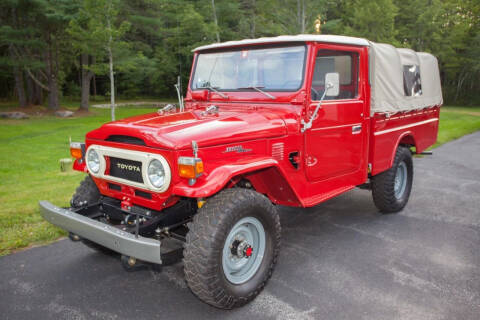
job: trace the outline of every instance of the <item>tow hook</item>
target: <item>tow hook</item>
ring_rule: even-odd
[[[69,232],[68,237],[71,241],[76,242],[80,241],[81,239],[81,237],[76,234]]]
[[[153,264],[139,260],[134,257],[123,255],[121,257],[121,264],[124,269],[128,272],[133,272],[150,268],[156,271],[161,271],[161,265]]]
[[[139,264],[137,264],[137,260],[136,258],[124,255],[122,255],[121,258],[121,262],[122,266],[126,271],[131,272],[137,269],[138,269]]]
[[[121,202],[121,209],[126,211],[130,211],[132,207],[132,204],[129,198],[125,197],[124,196]]]

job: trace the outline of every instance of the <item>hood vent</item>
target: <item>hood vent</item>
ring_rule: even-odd
[[[146,146],[145,142],[142,139],[130,136],[120,135],[110,135],[106,140],[106,141],[117,142],[121,143],[137,145]]]

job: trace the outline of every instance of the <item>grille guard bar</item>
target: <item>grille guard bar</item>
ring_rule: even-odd
[[[67,209],[60,208],[47,201],[40,201],[39,204],[42,217],[51,223],[63,229],[124,255],[134,257],[140,260],[158,264],[162,264],[161,253],[161,241],[140,236],[136,237],[132,234],[106,224],[84,216]]]

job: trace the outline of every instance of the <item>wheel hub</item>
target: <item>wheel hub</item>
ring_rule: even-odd
[[[237,258],[241,258],[245,257],[248,258],[252,256],[253,250],[252,246],[246,241],[245,240],[241,241],[237,239],[236,238],[230,246],[232,256],[233,255],[237,257]]]
[[[407,168],[405,162],[401,162],[399,166],[397,168],[394,180],[394,193],[396,198],[399,199],[402,197],[406,189],[407,181]]]
[[[225,277],[231,282],[235,284],[240,284],[245,282],[254,276],[260,266],[265,252],[266,242],[265,231],[262,225],[258,219],[251,217],[246,217],[237,222],[230,231],[225,241],[222,257],[222,264]]]

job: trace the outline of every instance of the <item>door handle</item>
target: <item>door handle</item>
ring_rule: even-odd
[[[358,134],[360,133],[362,129],[362,125],[355,125],[353,126],[352,127],[352,134]]]

